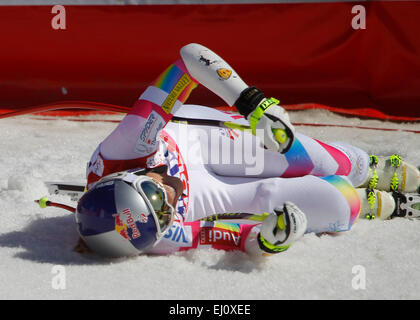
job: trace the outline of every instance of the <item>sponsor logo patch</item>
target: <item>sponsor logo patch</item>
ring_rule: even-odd
[[[184,228],[183,228],[179,225],[174,224],[164,237],[165,238],[171,241],[176,243],[178,247],[190,247],[192,243],[192,230],[191,226],[184,226]]]
[[[117,213],[112,216],[115,218],[115,230],[124,238],[128,240],[139,238],[141,234],[137,227],[136,222],[137,221],[144,223],[148,222],[148,218],[146,214],[142,213],[138,215],[134,215],[129,208],[125,208],[121,213]],[[131,229],[131,238],[129,235],[128,230]]]
[[[217,73],[221,79],[225,80],[229,79],[232,73],[233,72],[229,69],[223,68],[219,68],[218,70],[217,68]]]
[[[162,109],[166,112],[164,113],[170,114],[173,107],[177,99],[185,88],[192,82],[191,78],[186,74],[184,74],[180,79],[164,101],[162,105]]]
[[[139,153],[150,153],[156,150],[157,144],[157,137],[161,130],[162,130],[166,123],[160,115],[156,111],[152,111],[146,121],[137,141],[135,148],[135,151]]]
[[[239,232],[236,232],[232,230],[227,230],[222,228],[202,227],[200,234],[200,245],[210,245],[227,246],[232,247],[230,246],[240,247],[240,236]]]

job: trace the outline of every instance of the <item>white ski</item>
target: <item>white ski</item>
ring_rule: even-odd
[[[44,182],[48,189],[49,194],[53,195],[54,194],[65,195],[70,196],[72,201],[77,201],[81,198],[85,191],[85,188],[86,184],[84,183],[78,182],[74,183],[60,182]]]

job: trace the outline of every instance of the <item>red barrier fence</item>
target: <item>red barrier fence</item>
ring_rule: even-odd
[[[289,4],[189,5],[87,6],[66,6],[66,30],[54,30],[50,23],[55,15],[51,11],[52,6],[0,6],[0,64],[0,108],[20,108],[63,100],[85,100],[127,106],[131,106],[145,88],[162,70],[179,57],[178,50],[189,42],[198,42],[212,49],[227,60],[246,82],[260,88],[269,96],[278,97],[283,104],[315,103],[342,108],[374,108],[388,115],[411,117],[420,117],[420,40],[418,25],[420,18],[420,3],[409,1],[388,1],[380,2],[309,3]],[[187,102],[214,106],[226,104],[205,88],[199,87],[193,93]],[[353,30],[354,5],[363,5],[366,10],[366,29]]]

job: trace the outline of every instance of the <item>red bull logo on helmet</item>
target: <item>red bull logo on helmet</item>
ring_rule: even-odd
[[[115,230],[123,237],[128,240],[139,238],[141,234],[136,225],[136,221],[140,220],[143,223],[147,222],[147,215],[143,213],[139,214],[139,219],[135,219],[130,209],[126,207],[121,213],[117,213],[112,216],[115,218]],[[131,229],[131,239],[128,233],[128,229]]]

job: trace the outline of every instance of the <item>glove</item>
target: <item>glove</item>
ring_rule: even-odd
[[[276,152],[285,153],[289,150],[293,143],[295,135],[295,130],[290,121],[287,112],[279,105],[279,101],[273,98],[267,99],[260,90],[254,87],[249,87],[243,91],[238,99],[235,103],[236,107],[241,114],[245,116],[250,123],[251,128],[254,135],[260,138],[266,148]]]
[[[277,207],[274,209],[274,213],[269,214],[262,224],[258,238],[259,245],[262,250],[269,253],[278,253],[286,250],[305,233],[307,226],[307,220],[305,214],[294,204],[290,202],[286,202],[282,207]]]
[[[295,132],[294,128],[291,124],[288,115],[284,109],[278,105],[279,101],[273,98],[268,99],[264,99],[250,115],[248,119],[250,123],[251,128],[254,135],[260,138],[266,148],[275,152],[286,153],[290,148],[294,140]]]

